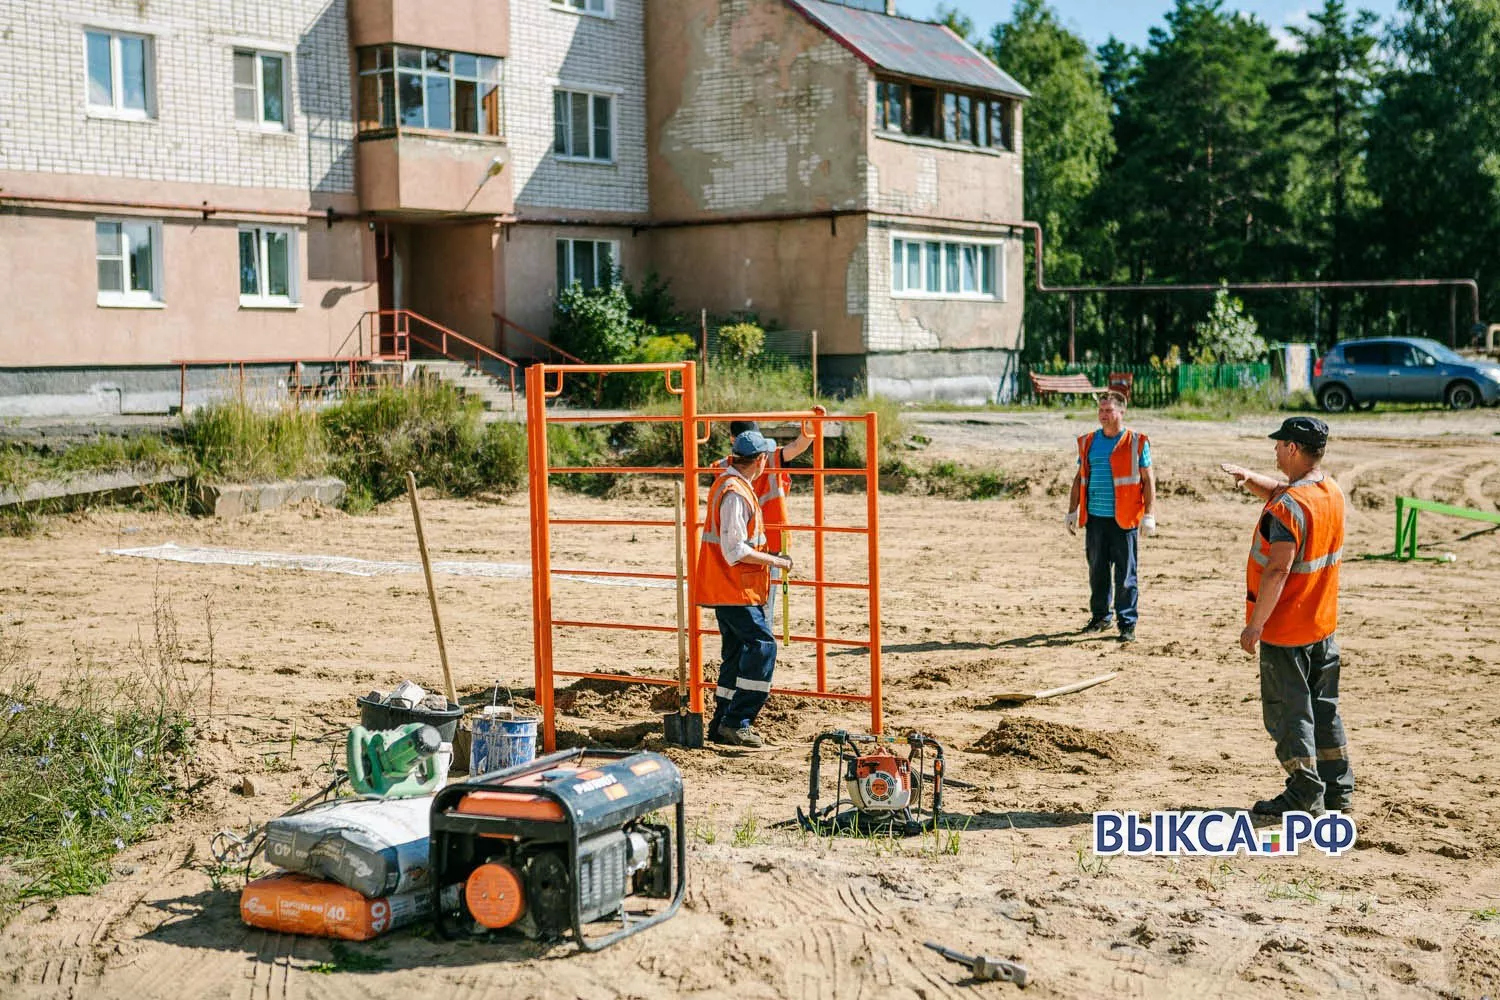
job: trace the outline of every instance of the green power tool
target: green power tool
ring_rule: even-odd
[[[395,798],[421,796],[434,792],[444,776],[438,764],[441,736],[436,728],[420,723],[411,723],[392,730],[371,731],[357,725],[351,728],[347,742],[347,765],[350,784],[357,794]]]

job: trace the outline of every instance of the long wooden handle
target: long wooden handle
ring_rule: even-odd
[[[683,486],[682,481],[675,481],[675,551],[676,573],[676,618],[678,649],[678,675],[679,709],[683,709],[684,701],[688,695],[688,653],[686,629],[686,608],[684,554],[684,526],[685,516]]]
[[[435,629],[441,665],[444,677],[446,695],[450,705],[457,705],[458,701],[448,663],[445,644],[428,551],[425,540],[418,502],[415,475],[409,470],[406,475],[409,497]]]

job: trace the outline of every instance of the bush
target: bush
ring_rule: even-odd
[[[662,373],[632,373],[611,375],[603,381],[601,404],[613,407],[634,407],[667,397],[666,381]],[[692,358],[695,353],[695,346],[691,337],[684,334],[646,336],[626,356],[625,363],[663,363],[683,361]]]
[[[623,284],[611,282],[588,290],[575,283],[559,293],[554,309],[554,321],[549,338],[560,347],[587,363],[608,364],[621,363],[648,333],[647,323],[631,314],[631,304]]]
[[[742,322],[719,328],[719,339],[721,355],[726,361],[748,364],[760,357],[764,350],[765,332],[758,324]]]
[[[451,495],[468,495],[486,488],[515,489],[525,480],[525,431],[520,425],[498,423],[485,426],[480,402],[442,383],[421,381],[402,387],[385,387],[349,398],[322,412],[322,423],[334,448],[331,470],[349,485],[349,505],[356,510],[401,496],[406,492],[405,473],[412,470],[421,484]]]

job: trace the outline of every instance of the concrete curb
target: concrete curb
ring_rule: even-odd
[[[195,508],[199,513],[228,518],[289,505],[311,498],[325,505],[338,506],[348,489],[343,481],[333,477],[320,478],[266,483],[234,484],[203,484],[198,487],[195,497]]]

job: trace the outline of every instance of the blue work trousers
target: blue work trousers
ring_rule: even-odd
[[[777,651],[775,635],[770,627],[764,606],[715,606],[715,612],[722,639],[722,659],[715,698],[715,710],[709,730],[711,736],[719,725],[726,729],[738,729],[751,724],[768,699]]]
[[[1122,529],[1113,518],[1090,515],[1085,524],[1085,541],[1091,593],[1090,610],[1092,619],[1107,621],[1111,618],[1111,598],[1113,589],[1114,616],[1120,630],[1133,630],[1137,624],[1139,591],[1137,577],[1138,555],[1138,529]]]

